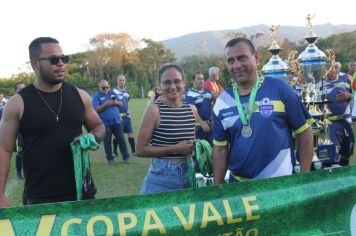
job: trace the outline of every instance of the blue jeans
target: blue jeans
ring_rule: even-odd
[[[141,194],[155,193],[187,188],[189,187],[188,174],[188,168],[186,163],[179,163],[171,162],[167,160],[156,158],[154,158],[150,166],[141,188]]]
[[[130,157],[129,156],[126,143],[124,136],[123,130],[120,124],[113,124],[115,125],[106,126],[106,134],[104,140],[104,147],[106,155],[107,160],[109,161],[114,159],[112,151],[111,141],[112,139],[112,135],[116,136],[115,137],[118,141],[119,148],[124,160],[128,159]]]

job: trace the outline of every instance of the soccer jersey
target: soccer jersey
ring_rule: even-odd
[[[297,83],[293,85],[293,88],[294,92],[298,95],[299,99],[302,99],[302,86],[298,83]]]
[[[344,75],[333,81],[325,80],[324,85],[327,89],[327,93],[326,98],[332,102],[328,104],[330,110],[332,114],[327,118],[332,121],[329,132],[329,137],[333,144],[340,147],[339,152],[343,158],[347,159],[352,155],[353,151],[354,143],[354,139],[351,125],[351,110],[350,101],[337,101],[336,97],[340,92],[344,92],[351,93],[351,84],[349,79]]]
[[[119,107],[120,113],[128,113],[129,107],[128,109],[129,96],[130,98],[129,92],[127,87],[125,87],[124,90],[119,90],[121,89],[115,88],[114,87],[113,92],[118,96],[122,103],[122,106]]]
[[[215,81],[207,80],[204,83],[204,88],[208,89],[210,91],[221,91],[222,89],[222,87],[220,83]]]
[[[271,78],[262,79],[261,83],[257,91],[252,115],[251,116],[250,124],[253,132],[251,137],[245,138],[241,135],[242,123],[238,111],[232,87],[230,87],[220,95],[215,104],[213,112],[213,131],[214,145],[221,146],[229,145],[229,168],[234,175],[246,178],[265,178],[277,176],[288,175],[292,173],[292,130],[296,134],[300,134],[309,127],[309,125],[313,120],[303,104],[289,85],[285,81]],[[250,95],[239,96],[244,110],[248,107],[248,103]]]
[[[330,105],[329,103],[329,108],[333,116],[338,115],[343,115],[350,116],[351,110],[350,102],[348,101],[337,101],[336,97],[340,92],[344,92],[351,93],[351,88],[350,79],[349,81],[345,75],[344,76],[340,76],[338,79],[333,81],[325,80],[323,82],[327,90],[327,94],[326,96],[327,100],[331,101]]]
[[[186,93],[185,100],[188,104],[195,105],[197,109],[199,115],[202,119],[203,120],[209,120],[211,119],[212,111],[212,96],[210,91],[206,89],[204,89],[201,91],[197,91],[196,89],[192,88],[188,89]]]

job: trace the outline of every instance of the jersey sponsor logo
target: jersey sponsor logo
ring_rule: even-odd
[[[222,113],[222,117],[225,118],[232,116],[233,116],[233,112],[232,111],[228,111],[230,112]]]
[[[260,102],[259,100],[259,104],[258,108],[261,115],[265,117],[269,117],[272,113],[274,109],[274,105],[272,101],[269,98],[265,97],[267,98],[263,98]]]

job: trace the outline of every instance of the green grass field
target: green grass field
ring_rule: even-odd
[[[118,160],[118,165],[114,166],[107,164],[103,147],[101,147],[98,151],[92,152],[90,157],[91,161],[91,165],[94,181],[98,189],[97,198],[106,198],[138,194],[140,190],[141,184],[145,175],[151,159],[149,158],[141,158],[133,157],[131,165],[124,164],[121,158],[116,160]],[[23,180],[17,180],[15,177],[15,158],[12,158],[11,168],[7,186],[7,194],[12,202],[13,206],[17,206],[22,205]],[[138,127],[147,104],[147,99],[132,99],[130,102],[130,109],[135,137],[137,136]],[[351,160],[351,164],[356,164],[356,155],[354,155]],[[354,126],[354,131],[356,130],[356,126]],[[129,145],[128,146],[129,151],[131,151]]]

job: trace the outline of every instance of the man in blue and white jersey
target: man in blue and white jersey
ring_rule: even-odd
[[[211,92],[203,87],[204,85],[204,75],[200,71],[193,73],[193,88],[188,89],[185,96],[185,101],[189,104],[194,105],[197,109],[198,114],[202,121],[197,123],[195,131],[195,139],[202,139],[207,140],[212,145],[212,138],[211,121],[213,100]]]
[[[117,81],[117,87],[113,89],[113,91],[119,98],[122,102],[122,106],[119,107],[120,115],[122,119],[123,123],[122,121],[123,132],[127,134],[129,143],[131,148],[132,154],[135,155],[135,142],[134,138],[132,124],[129,109],[129,99],[130,97],[128,88],[126,86],[126,79],[124,75],[118,75],[116,79]],[[117,155],[117,139],[114,138],[113,142],[114,150],[114,154]]]
[[[257,65],[259,61],[259,55],[251,41],[246,38],[234,38],[229,41],[225,47],[225,57],[228,70],[235,83],[221,94],[216,101],[213,111],[213,158],[214,180],[216,184],[222,184],[228,167],[231,174],[229,180],[231,182],[242,181],[246,179],[259,179],[292,174],[293,167],[292,162],[293,155],[292,132],[296,135],[300,160],[301,171],[306,172],[310,171],[313,152],[313,138],[310,126],[313,120],[303,104],[292,89],[285,81],[259,77],[257,71]]]
[[[350,102],[352,98],[351,83],[345,74],[342,76],[338,73],[337,68],[338,64],[333,64],[329,70],[325,80],[324,81],[324,85],[327,89],[327,93],[326,97],[328,101],[332,101],[330,102],[329,107],[331,115],[328,119],[332,122],[330,128],[330,134],[329,132],[330,139],[335,145],[340,146],[339,155],[340,153],[340,159],[339,163],[344,166],[348,166],[350,157],[353,153],[354,141],[353,133],[351,125],[351,107]]]

